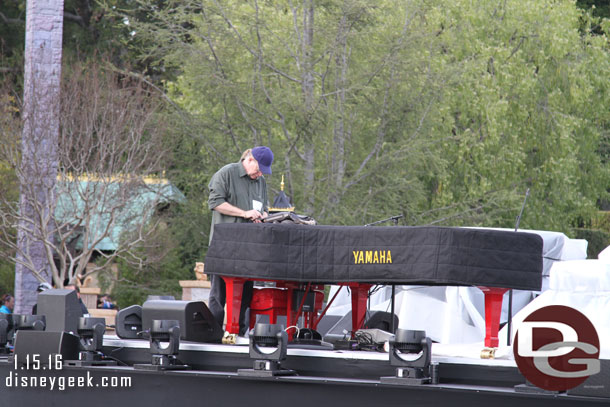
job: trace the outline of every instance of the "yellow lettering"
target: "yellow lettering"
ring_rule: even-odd
[[[359,250],[354,250],[352,251],[354,258],[354,264],[385,264],[392,263],[391,250],[369,250],[365,251]]]

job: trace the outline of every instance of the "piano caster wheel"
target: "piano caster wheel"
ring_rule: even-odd
[[[480,355],[481,359],[494,359],[495,357],[495,353],[497,349],[498,348],[491,348],[487,347],[482,349]]]

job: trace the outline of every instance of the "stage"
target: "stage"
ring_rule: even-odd
[[[295,370],[298,375],[262,378],[240,376],[236,370],[253,367],[246,346],[181,342],[178,359],[192,369],[173,371],[151,371],[134,369],[133,364],[150,362],[149,342],[145,340],[126,340],[113,336],[105,336],[103,352],[120,362],[117,366],[64,367],[60,370],[50,368],[37,370],[17,368],[6,358],[0,359],[0,370],[4,379],[0,405],[91,406],[131,406],[176,405],[180,403],[211,406],[264,406],[287,403],[292,406],[369,406],[374,405],[395,406],[516,406],[583,406],[608,405],[610,398],[581,396],[568,393],[554,394],[518,392],[514,386],[524,384],[525,380],[511,360],[478,359],[432,356],[432,363],[438,363],[439,383],[422,385],[396,385],[381,383],[380,377],[394,375],[394,368],[389,365],[387,352],[345,351],[290,348],[283,367]],[[610,363],[602,362],[602,375],[610,367]],[[31,377],[38,377],[37,387],[31,386]],[[17,385],[26,376],[29,386]],[[45,387],[40,387],[42,375],[47,378]],[[55,377],[54,389],[50,388],[50,377]],[[63,377],[64,387],[60,389],[58,380]],[[14,382],[7,383],[9,376]],[[69,387],[70,379],[75,386]]]
[[[373,284],[416,285],[487,291],[513,289],[540,290],[544,259],[549,252],[540,236],[524,233],[436,228],[348,228],[267,226],[263,229],[245,227],[252,233],[266,232],[254,246],[230,225],[220,225],[207,258],[206,271],[223,276],[227,282],[227,319],[225,330],[216,322],[204,302],[154,301],[121,309],[114,327],[120,336],[105,334],[96,349],[93,339],[85,347],[77,341],[94,334],[95,321],[85,327],[73,311],[78,309],[75,293],[65,290],[48,290],[39,296],[39,308],[46,317],[45,332],[27,333],[17,332],[14,344],[20,365],[9,354],[0,357],[0,371],[3,378],[0,405],[90,406],[121,407],[168,405],[243,406],[268,406],[282,404],[293,406],[445,406],[494,407],[587,406],[610,405],[610,359],[607,345],[610,341],[605,321],[608,290],[599,291],[599,277],[610,273],[605,264],[590,273],[588,289],[583,288],[583,264],[550,274],[549,290],[539,295],[513,318],[514,332],[533,308],[557,303],[578,308],[592,320],[600,333],[600,372],[590,376],[583,383],[564,392],[549,392],[527,384],[514,359],[511,346],[506,345],[508,334],[498,335],[503,291],[499,291],[494,306],[485,306],[485,314],[494,314],[494,318],[477,317],[476,308],[462,297],[468,315],[457,308],[459,318],[446,318],[413,294],[413,289],[403,290],[401,322],[391,328],[397,338],[374,346],[351,346],[366,318],[374,319],[370,298]],[[290,321],[272,335],[251,335],[262,340],[285,338],[261,346],[285,351],[285,358],[278,358],[282,369],[293,370],[293,375],[264,375],[249,345],[219,344],[224,331],[235,333],[239,300],[233,287],[248,279],[274,281],[277,287],[260,289],[258,316]],[[317,294],[308,295],[316,284],[346,284],[351,288],[351,317],[343,314],[333,327],[324,323],[326,309],[319,308]],[[396,378],[400,365],[392,365],[392,346],[422,344],[422,348],[404,355],[430,356],[425,368],[427,385]],[[456,333],[416,342],[397,339],[401,331],[422,332],[453,320],[452,329],[459,333],[467,322],[480,330],[475,342],[455,341]],[[304,345],[301,337],[283,331],[301,318],[301,331],[305,320],[325,338],[344,336],[350,346],[316,346],[314,341]],[[83,349],[113,366],[75,361]],[[412,318],[403,317],[407,312],[420,315],[426,327],[414,326]],[[456,302],[446,289],[443,297],[448,306]],[[41,359],[43,364],[23,362],[27,355]],[[50,363],[56,353],[62,354],[64,364]],[[573,286],[571,276],[578,276],[578,291]],[[172,353],[158,350],[162,341]],[[276,310],[278,315],[265,315],[266,308]],[[34,328],[19,320],[19,329]],[[263,298],[265,291],[275,295]],[[78,331],[81,339],[69,333]]]

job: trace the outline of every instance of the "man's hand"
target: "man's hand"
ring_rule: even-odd
[[[258,211],[253,209],[254,210],[251,210],[245,211],[243,217],[252,221],[255,223],[260,223],[263,215]]]
[[[260,217],[261,218],[253,220],[254,223],[262,223],[265,218],[268,217],[268,213],[267,212],[263,212]]]
[[[228,203],[229,202],[224,202],[213,209],[225,215],[233,216],[242,218],[247,219],[255,223],[261,223],[262,219],[268,216],[267,212],[262,213],[256,210],[251,210],[245,211]]]

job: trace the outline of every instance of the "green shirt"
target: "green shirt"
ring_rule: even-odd
[[[261,207],[260,212],[268,212],[268,205],[266,181],[263,176],[255,180],[249,177],[241,161],[239,162],[226,165],[213,175],[208,186],[210,192],[208,202],[209,209],[213,210],[213,215],[210,233],[210,242],[212,240],[214,225],[220,223],[233,223],[248,222],[249,220],[239,217],[224,215],[212,209],[225,202],[246,211],[254,209],[255,201],[260,202]]]

